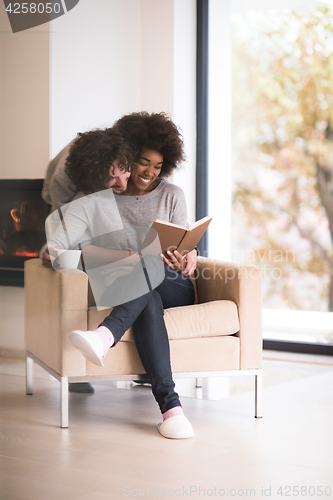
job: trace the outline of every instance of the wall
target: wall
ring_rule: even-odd
[[[195,130],[195,2],[191,0],[100,0],[80,0],[79,4],[70,12],[47,25],[12,35],[2,1],[0,4],[0,131],[7,130],[0,138],[0,178],[42,178],[48,161],[80,131],[110,125],[121,115],[138,110],[167,111],[183,130],[188,161],[183,170],[172,179],[184,188],[189,204],[189,218],[193,223],[194,211]],[[0,356],[4,349],[24,350],[23,325],[24,289],[0,286]]]
[[[49,25],[43,25],[21,33],[12,34],[3,2],[0,2],[0,38],[1,54],[0,58],[1,66],[0,107],[1,112],[0,119],[1,136],[0,141],[0,177],[9,179],[22,178],[38,178],[43,177],[49,154]]]
[[[172,115],[173,109],[173,69],[174,35],[173,19],[174,11],[174,0],[143,0],[141,3],[141,42],[142,46],[141,57],[141,109],[150,112],[157,112],[164,111]]]
[[[49,25],[43,25],[22,33],[12,34],[9,22],[5,10],[4,3],[0,1],[0,178],[5,179],[28,178],[40,178],[44,176],[45,168],[49,158],[49,89],[50,85],[49,76]],[[13,350],[22,353],[24,346],[24,289],[13,287],[0,287],[0,355],[12,354]]]
[[[187,160],[182,168],[174,173],[173,178],[174,183],[182,187],[186,196],[188,211],[188,219],[190,223],[195,223],[195,180],[196,158],[196,43],[196,3],[191,0],[174,1],[174,37],[173,60],[173,120],[181,127],[184,136],[185,150]]]
[[[190,223],[195,222],[195,167],[196,143],[196,3],[191,0],[144,0],[141,4],[141,108],[150,112],[166,111],[183,132],[186,156],[187,160],[181,168],[173,173],[172,181],[184,190],[188,208],[188,218]]]
[[[141,46],[140,3],[136,0],[100,0],[92,2],[88,0],[80,0],[79,4],[66,15],[52,22],[50,62],[51,80],[51,157],[55,156],[79,131],[86,131],[96,127],[109,126],[123,114],[140,109],[140,62]]]

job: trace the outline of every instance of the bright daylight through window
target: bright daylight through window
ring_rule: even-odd
[[[313,7],[250,11],[234,14],[232,18],[233,68],[233,185],[232,260],[261,267],[263,274],[264,337],[268,338],[326,343],[333,343],[333,27],[333,6],[314,3]]]

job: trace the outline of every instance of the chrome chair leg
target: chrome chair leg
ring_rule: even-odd
[[[68,377],[61,377],[60,382],[60,416],[61,428],[68,428]]]
[[[262,371],[261,371],[255,375],[255,418],[262,418],[262,400],[263,386],[263,382]]]
[[[26,359],[26,394],[29,395],[33,395],[33,388],[34,368],[34,360],[31,358],[27,356]]]

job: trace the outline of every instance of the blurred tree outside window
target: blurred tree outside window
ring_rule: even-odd
[[[333,40],[333,9],[324,6],[303,10],[271,10],[238,14],[232,17],[233,40],[233,259],[248,264],[253,264],[262,268],[264,287],[263,305],[267,308],[312,311],[333,311]]]
[[[263,305],[267,308],[312,311],[333,311],[333,40],[333,9],[324,6],[303,10],[269,10],[262,12],[249,12],[233,16],[233,233],[233,259],[248,264],[253,264],[262,268],[264,281]]]

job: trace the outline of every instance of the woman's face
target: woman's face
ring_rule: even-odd
[[[133,187],[140,191],[149,191],[156,187],[154,183],[161,171],[163,163],[163,156],[157,151],[145,148],[141,152],[138,162],[135,167],[132,171],[130,181]]]

